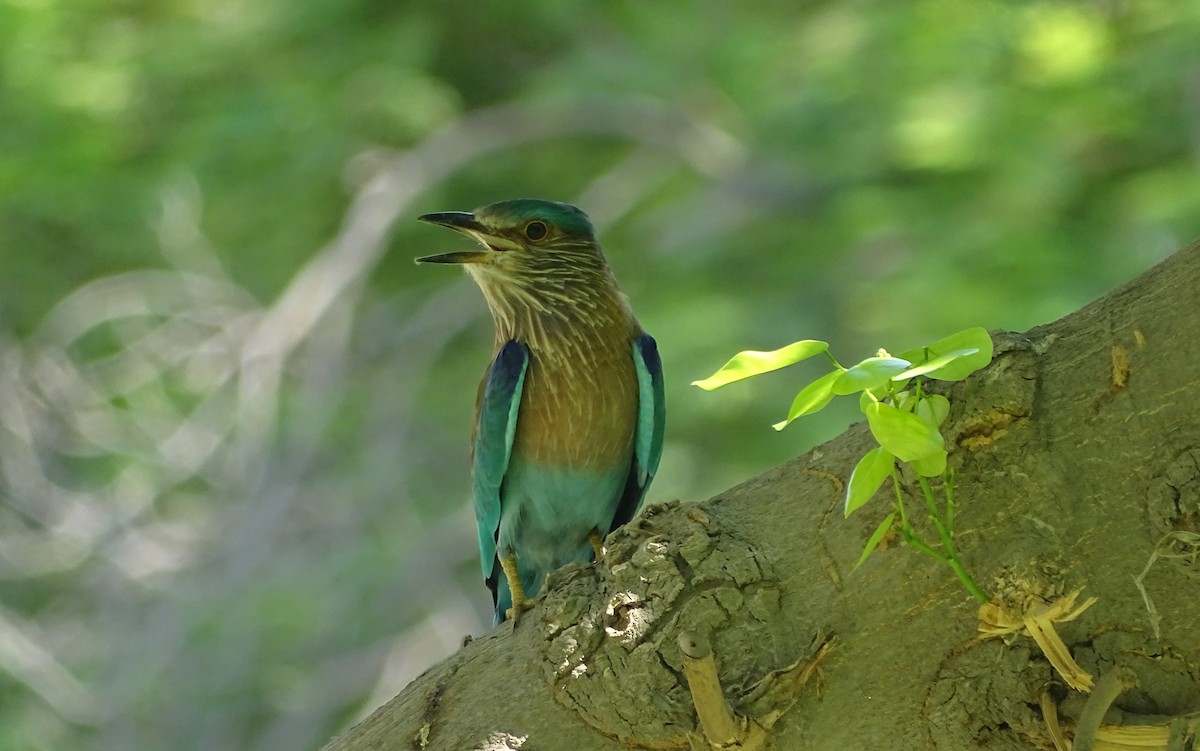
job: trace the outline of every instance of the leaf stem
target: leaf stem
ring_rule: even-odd
[[[907,518],[903,503],[899,477],[894,463],[891,470],[891,476],[896,497],[896,506],[900,517],[902,530],[911,530]]]
[[[942,558],[943,562],[954,572],[956,576],[972,596],[980,603],[985,603],[991,600],[974,581],[963,565],[954,546],[949,522],[952,512],[948,512],[945,522],[935,499],[933,490],[925,477],[918,476],[918,481],[926,500],[930,521],[937,532],[945,552]],[[948,495],[948,508],[952,503],[952,489]]]
[[[946,499],[946,509],[945,520],[948,533],[953,537],[953,526],[955,509],[954,496],[954,472],[948,466],[944,474],[943,488]]]
[[[900,520],[900,533],[903,541],[917,550],[944,564],[948,563],[944,555],[935,550],[921,539],[912,528],[908,520],[904,507],[898,473],[894,465],[892,471],[893,486],[896,494],[896,505]]]

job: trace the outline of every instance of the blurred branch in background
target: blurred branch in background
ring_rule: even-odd
[[[338,465],[322,462],[351,383],[353,329],[362,307],[363,281],[383,255],[391,225],[424,193],[485,153],[541,140],[598,133],[627,139],[641,148],[592,183],[587,200],[600,221],[611,222],[639,201],[666,154],[718,183],[742,167],[742,147],[722,130],[647,100],[595,100],[548,111],[533,105],[502,106],[473,113],[409,152],[360,154],[354,170],[367,172],[336,237],[296,272],[276,301],[264,307],[226,274],[199,228],[201,192],[186,176],[165,186],[156,230],[170,269],[134,271],[89,282],[60,302],[24,343],[9,337],[0,356],[0,465],[3,469],[0,576],[9,582],[40,580],[34,600],[15,605],[37,615],[38,623],[0,609],[0,666],[28,692],[19,701],[40,744],[98,748],[151,747],[153,738],[169,738],[168,748],[303,747],[333,729],[347,707],[367,712],[481,625],[478,591],[463,592],[453,573],[455,562],[470,555],[473,523],[465,507],[430,527],[403,495],[423,437],[414,421],[393,425],[379,449],[398,458],[385,493],[363,499]],[[403,360],[388,367],[385,379],[368,385],[402,422],[414,415],[420,387],[444,349],[476,316],[469,288],[454,284],[430,295],[402,294],[403,326],[387,333]],[[294,593],[273,618],[247,618],[241,610],[255,611],[299,582],[336,592],[337,559],[352,555],[378,504],[408,506],[409,536],[383,541],[384,593],[348,588],[340,598]],[[293,674],[278,676],[260,655],[281,619],[298,634]],[[204,694],[252,695],[264,680],[281,684],[266,692],[278,714],[263,724],[253,717],[261,710],[206,704]],[[371,596],[385,598],[373,606],[395,614],[348,638]],[[214,652],[189,649],[203,632],[231,633]],[[295,551],[315,544],[321,554],[300,563]],[[333,503],[344,507],[328,526],[322,515]]]

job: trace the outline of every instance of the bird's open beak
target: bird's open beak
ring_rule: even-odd
[[[488,247],[488,249],[453,252],[422,257],[415,259],[417,263],[464,264],[481,263],[494,252],[491,247],[490,239],[486,229],[470,212],[439,212],[421,215],[418,220],[450,228],[468,236]]]

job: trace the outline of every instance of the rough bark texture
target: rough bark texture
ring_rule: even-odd
[[[514,628],[505,626],[467,645],[328,747],[332,751],[379,749],[689,749],[697,718],[683,677],[677,636],[683,630],[710,636],[725,696],[736,711],[756,717],[786,709],[770,733],[777,749],[1053,749],[1038,706],[1043,687],[1058,678],[1029,638],[977,639],[977,606],[949,571],[905,545],[888,545],[852,574],[851,566],[889,504],[883,493],[847,521],[840,511],[842,484],[871,441],[860,424],[826,445],[703,503],[653,507],[610,539],[609,565],[568,568],[551,579],[546,596]],[[996,333],[993,365],[947,391],[953,407],[944,429],[957,475],[956,541],[968,567],[990,595],[1019,582],[1049,595],[1081,588],[1098,603],[1059,630],[1081,666],[1099,678],[1119,664],[1130,667],[1141,685],[1119,696],[1115,707],[1138,716],[1200,711],[1200,564],[1193,558],[1159,558],[1143,581],[1161,619],[1159,637],[1135,582],[1165,532],[1200,529],[1200,243],[1073,315],[1023,334]],[[779,682],[750,695],[764,676],[810,658],[819,634],[837,636],[837,643],[789,709]],[[1069,717],[1083,696],[1066,690],[1061,712]],[[924,503],[914,494],[907,506],[920,514]]]

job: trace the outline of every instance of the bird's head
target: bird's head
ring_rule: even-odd
[[[624,295],[620,293],[595,236],[591,222],[581,210],[568,204],[534,199],[517,199],[494,203],[471,212],[447,212],[425,214],[418,219],[450,228],[477,240],[480,248],[417,258],[417,263],[462,264],[483,292],[496,323],[498,338],[521,337],[529,341],[547,343],[555,332],[577,331],[582,327],[628,327],[633,318]]]
[[[597,243],[591,222],[580,209],[567,204],[535,199],[516,199],[491,204],[470,212],[445,212],[425,214],[419,220],[450,228],[470,237],[479,243],[480,249],[427,256],[415,260],[420,263],[463,264],[480,281],[505,282],[568,275],[577,270],[583,272],[604,266],[603,256]]]

